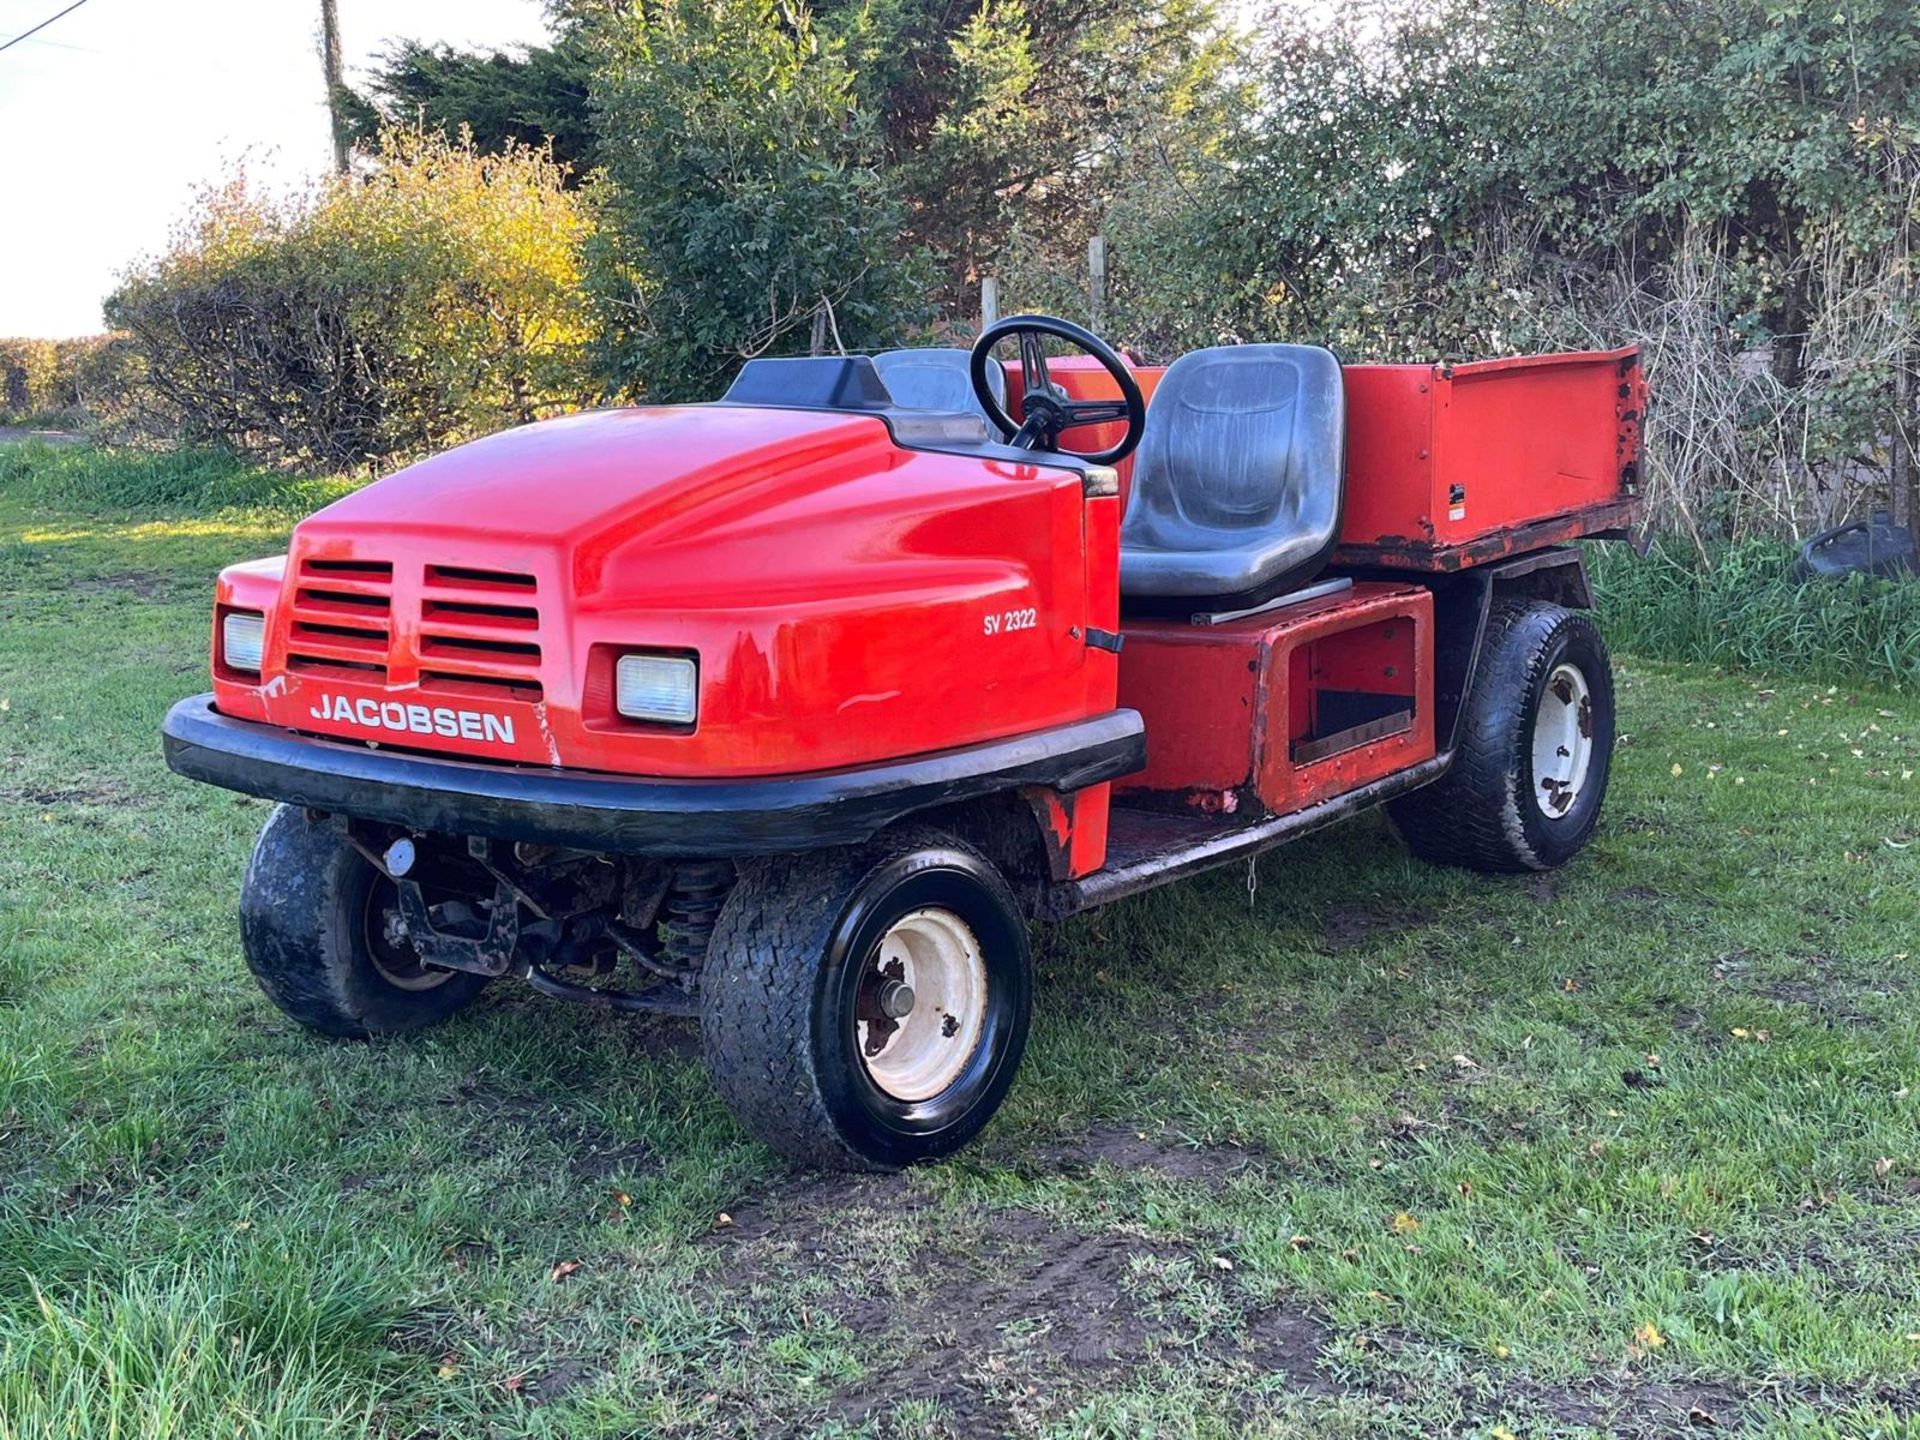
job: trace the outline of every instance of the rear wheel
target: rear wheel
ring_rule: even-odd
[[[1024,1049],[1031,1007],[1030,953],[1024,923],[1005,881],[979,853],[942,832],[915,827],[858,847],[767,860],[744,867],[717,925],[702,976],[702,1025],[708,1059],[718,1088],[744,1127],[794,1160],[830,1168],[888,1169],[937,1158],[957,1150],[982,1129],[1006,1095]]]
[[[1597,627],[1587,615],[1539,601],[1505,601],[1489,616],[1477,672],[1472,681],[1455,761],[1443,779],[1389,804],[1390,818],[1410,847],[1425,860],[1489,871],[1544,870],[1564,864],[1585,846],[1597,824],[1608,780],[1615,730],[1614,690],[1609,656]]]
[[[487,977],[423,964],[406,939],[394,884],[350,843],[338,825],[310,821],[302,810],[284,804],[272,812],[258,840],[243,883],[241,905],[242,943],[249,967],[269,999],[302,1024],[330,1035],[358,1038],[413,1030],[437,1023],[471,1003],[487,982]]]

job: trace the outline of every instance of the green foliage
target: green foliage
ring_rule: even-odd
[[[55,341],[27,338],[0,339],[0,422],[16,422],[55,409],[54,388],[57,346]]]
[[[1223,339],[1322,340],[1357,358],[1421,360],[1642,341],[1654,387],[1652,498],[1661,524],[1729,535],[1819,527],[1902,484],[1898,438],[1920,433],[1897,376],[1920,369],[1920,299],[1909,258],[1920,239],[1920,14],[1901,0],[1846,0],[1838,5],[1701,0],[1649,8],[1620,0],[1446,0],[1422,7],[1374,0],[1325,12],[1278,9],[1263,26],[1244,103],[1208,144],[1177,150],[1125,179],[1106,217],[1115,267],[1114,328],[1156,356]],[[1072,293],[1078,255],[1036,244],[1020,254],[1020,292]]]
[[[1324,17],[1283,11],[1269,18],[1248,113],[1228,135],[1205,185],[1191,192],[1190,289],[1218,293],[1217,315],[1250,330],[1289,324],[1378,351],[1480,353],[1508,342],[1528,307],[1500,291],[1483,249],[1488,241],[1521,240],[1531,255],[1580,267],[1610,267],[1621,256],[1643,270],[1673,256],[1689,226],[1720,226],[1743,275],[1744,311],[1728,318],[1747,335],[1790,334],[1795,258],[1830,225],[1852,246],[1886,245],[1907,217],[1887,173],[1920,141],[1920,15],[1899,0],[1850,0],[1839,7],[1708,0],[1647,9],[1624,0],[1452,0],[1417,7],[1372,0]],[[1571,277],[1585,288],[1604,276]]]
[[[137,376],[137,358],[123,335],[99,335],[54,341],[38,339],[0,339],[0,423],[70,424],[86,418],[106,418],[123,409]]]
[[[789,11],[768,0],[667,0],[610,19],[598,30],[605,57],[596,80],[596,105],[604,142],[605,183],[594,190],[599,229],[591,254],[600,364],[613,386],[657,401],[711,398],[743,357],[806,347],[816,314],[828,313],[829,342],[855,350],[883,343],[917,318],[921,271],[915,255],[897,250],[905,213],[895,187],[880,169],[881,147],[871,118],[861,110],[842,44],[818,32],[804,11]]]
[[[59,446],[31,442],[0,447],[0,489],[24,503],[45,510],[76,508],[149,514],[162,511],[197,516],[236,510],[298,518],[336,498],[350,483],[339,479],[307,477],[246,461],[223,449]]]
[[[588,220],[550,157],[524,148],[488,156],[441,136],[389,131],[366,176],[330,178],[309,195],[279,204],[251,193],[243,179],[201,197],[192,218],[165,255],[132,273],[108,301],[108,312],[142,354],[149,397],[189,443],[217,441],[254,456],[341,466],[410,453],[578,403],[590,392],[582,355],[588,332],[579,276]]]
[[[1869,683],[1893,689],[1920,690],[1920,578],[1892,581],[1856,575],[1841,581],[1802,582],[1793,575],[1794,551],[1773,541],[1756,540],[1713,547],[1706,563],[1686,543],[1662,538],[1642,557],[1620,546],[1595,546],[1588,552],[1599,607],[1611,644],[1630,653],[1850,684]]]
[[[1213,0],[1154,0],[1119,8],[1076,0],[992,0],[957,6],[934,0],[825,0],[818,6],[821,28],[843,38],[863,106],[880,120],[887,163],[907,200],[906,240],[927,246],[942,262],[945,302],[970,310],[972,282],[997,260],[1019,226],[1065,246],[1084,246],[1120,173],[1168,143],[1168,135],[1204,133],[1217,118],[1212,109],[1231,55],[1233,37],[1220,22]]]
[[[567,30],[550,46],[528,47],[520,53],[466,51],[409,40],[394,45],[374,70],[362,131],[371,138],[382,123],[469,134],[475,148],[486,153],[549,148],[553,161],[567,168],[567,184],[578,185],[597,163],[597,142],[588,95],[592,56],[576,30]]]

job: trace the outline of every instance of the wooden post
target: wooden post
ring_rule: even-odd
[[[337,6],[337,0],[321,0],[322,30],[322,51],[335,169],[338,174],[347,174],[350,167],[350,142],[344,105],[346,91]]]
[[[824,306],[819,306],[814,313],[812,323],[809,355],[819,356],[825,353],[827,336],[827,314]]]
[[[1088,250],[1090,327],[1096,334],[1104,330],[1106,321],[1108,269],[1107,264],[1107,245],[1103,235],[1095,235],[1090,239]]]
[[[1920,526],[1920,474],[1915,462],[1913,439],[1914,412],[1910,392],[1909,355],[1903,350],[1896,358],[1893,377],[1894,415],[1892,429],[1892,469],[1889,488],[1889,508],[1895,523],[1912,527]]]
[[[981,329],[983,330],[1000,320],[1000,297],[998,277],[988,276],[981,280]]]

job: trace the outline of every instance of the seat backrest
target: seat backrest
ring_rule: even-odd
[[[897,405],[902,407],[967,413],[987,418],[973,391],[969,374],[969,350],[946,348],[900,349],[875,355],[872,360]],[[1003,368],[996,360],[988,364],[988,383],[999,405],[1006,407],[1006,382]]]
[[[1154,393],[1136,462],[1123,531],[1123,578],[1141,594],[1223,596],[1266,591],[1311,578],[1338,538],[1344,483],[1344,389],[1339,362],[1329,350],[1312,346],[1265,344],[1204,349],[1183,356],[1168,368]]]

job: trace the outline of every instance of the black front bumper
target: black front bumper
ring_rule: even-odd
[[[170,769],[186,777],[269,799],[425,832],[533,841],[600,852],[690,857],[771,854],[863,841],[893,821],[930,808],[1029,784],[1069,791],[1135,772],[1145,764],[1144,726],[1136,711],[1119,710],[1068,725],[888,764],[781,777],[720,780],[645,778],[443,759],[323,739],[219,715],[207,694],[176,703],[163,724],[164,753]]]

